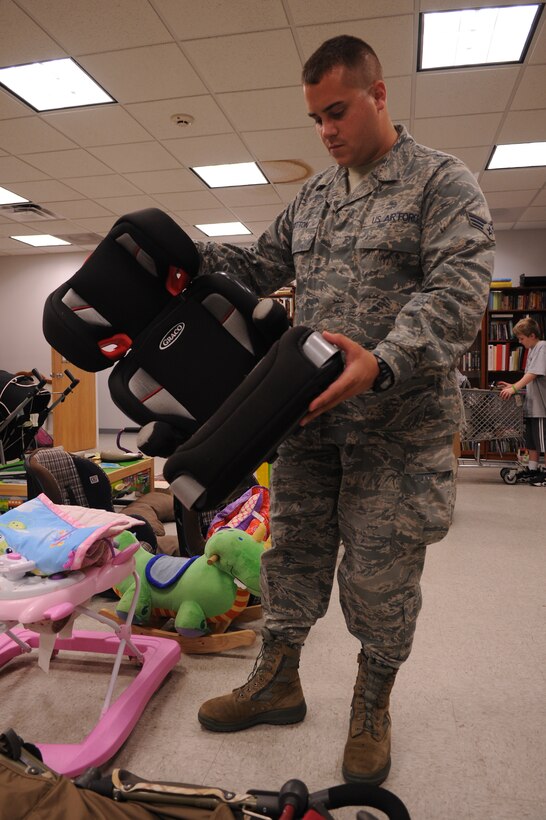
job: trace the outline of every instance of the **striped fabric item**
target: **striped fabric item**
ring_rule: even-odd
[[[50,471],[58,483],[62,496],[61,503],[67,505],[89,506],[82,483],[75,467],[72,457],[61,447],[53,447],[51,448],[44,448],[36,451],[33,457],[37,462]]]

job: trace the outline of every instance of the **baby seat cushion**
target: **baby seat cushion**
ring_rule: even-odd
[[[115,366],[109,378],[109,387],[113,401],[131,419],[141,425],[162,421],[177,433],[176,443],[187,439],[219,406],[288,327],[288,319],[281,305],[273,300],[262,302],[244,286],[220,272],[198,276],[199,257],[193,242],[168,215],[157,209],[147,209],[121,217],[78,272],[49,296],[44,307],[43,330],[48,342],[77,366],[92,372]]]
[[[341,352],[325,340],[322,335],[302,326],[297,326],[286,332],[248,376],[222,405],[187,442],[181,444],[165,463],[163,473],[176,496],[187,509],[205,510],[217,507],[245,475],[255,470],[265,461],[272,460],[279,444],[297,428],[311,401],[341,373],[343,366]]]

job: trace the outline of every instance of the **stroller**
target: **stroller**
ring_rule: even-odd
[[[47,380],[35,369],[30,372],[14,374],[0,369],[0,464],[4,465],[9,462],[20,459],[27,450],[34,447],[35,439],[52,410],[72,392],[79,382],[68,370],[64,371],[70,380],[70,384],[51,405],[52,393],[46,388]]]
[[[117,768],[104,777],[99,768],[91,767],[73,780],[60,776],[43,763],[39,749],[33,743],[27,743],[11,728],[0,735],[0,813],[9,806],[10,816],[15,820],[29,817],[36,806],[41,805],[51,820],[57,820],[69,816],[77,816],[83,820],[107,816],[117,820],[164,820],[171,817],[186,820],[244,820],[250,818],[265,820],[334,820],[336,809],[352,806],[378,809],[390,820],[410,820],[409,811],[399,797],[383,787],[352,784],[338,785],[310,793],[305,783],[297,779],[288,780],[278,791],[251,789],[240,792],[215,786],[194,785],[181,782],[151,781],[124,769]],[[377,816],[362,808],[356,815],[357,820],[376,820]]]

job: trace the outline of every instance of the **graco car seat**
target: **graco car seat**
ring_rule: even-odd
[[[95,372],[114,366],[109,378],[109,388],[113,401],[123,412],[140,425],[160,420],[177,431],[178,440],[185,440],[214,412],[287,328],[288,319],[281,305],[271,300],[262,303],[245,287],[219,272],[197,277],[199,258],[193,242],[168,215],[157,209],[147,209],[121,217],[78,272],[49,296],[44,307],[43,332],[49,343],[82,369]]]

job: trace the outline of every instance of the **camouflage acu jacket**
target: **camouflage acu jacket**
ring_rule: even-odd
[[[210,243],[198,243],[202,259],[201,271],[222,270],[237,277],[258,294],[267,294],[296,278],[296,322],[317,329],[343,333],[367,349],[377,351],[393,370],[396,384],[380,396],[369,391],[343,403],[335,412],[348,419],[358,419],[366,428],[407,431],[419,429],[419,434],[444,435],[458,427],[459,399],[453,370],[460,355],[467,350],[476,336],[487,301],[494,251],[494,234],[486,201],[473,175],[457,158],[417,144],[403,126],[396,126],[400,137],[388,154],[352,192],[348,193],[346,169],[334,165],[305,183],[295,199],[250,248]]]

